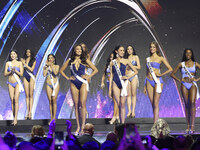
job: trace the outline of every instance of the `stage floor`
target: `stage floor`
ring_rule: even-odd
[[[10,125],[12,121],[10,120],[4,120],[0,121],[0,133],[3,135],[7,130],[11,131],[16,134],[18,138],[23,138],[21,139],[29,140],[31,136],[31,130],[33,125],[40,125],[44,127],[45,132],[48,132],[49,127],[48,124],[49,120],[48,119],[45,119],[41,120],[19,120],[17,125],[16,126],[12,126]],[[110,118],[102,118],[100,119],[90,118],[86,120],[87,123],[91,123],[94,124],[95,129],[95,133],[94,136],[95,137],[101,142],[105,141],[105,136],[106,138],[107,133],[114,130],[114,125],[110,125],[109,122]],[[149,135],[150,134],[150,130],[153,124],[153,119],[151,118],[127,118],[126,121],[127,122],[135,123],[141,136]],[[186,122],[185,118],[162,118],[162,119],[166,120],[169,125],[171,131],[171,135],[184,135],[185,133],[186,126]],[[56,131],[64,131],[66,135],[66,119],[57,119],[56,122]],[[196,132],[193,134],[196,135],[196,136],[200,134],[200,118],[196,118],[195,127]],[[72,125],[72,131],[73,133],[76,129],[76,120],[74,119],[68,119],[71,121]]]

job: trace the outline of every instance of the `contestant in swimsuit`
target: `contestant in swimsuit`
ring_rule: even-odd
[[[197,79],[194,77],[196,73],[196,68],[200,69],[200,64],[196,62],[195,63],[194,55],[192,49],[185,49],[183,54],[182,61],[182,62],[178,64],[178,65],[174,70],[171,75],[171,77],[180,82],[181,82],[181,90],[182,94],[185,104],[185,111],[187,126],[186,132],[189,133],[189,132],[194,133],[195,129],[194,127],[195,125],[196,106],[195,104],[196,102],[197,91],[196,82],[200,80],[200,78]],[[180,79],[175,76],[175,73],[180,69],[182,74],[182,78]],[[192,76],[192,78],[190,78],[186,71],[184,67],[189,71]]]
[[[110,74],[110,64],[113,59],[114,56],[113,51],[109,56],[108,60],[107,58],[107,63],[102,77],[101,86],[102,90],[105,86],[104,81],[107,75],[107,85],[109,89]],[[119,119],[119,111],[118,106],[116,100],[115,101],[113,96],[112,94],[112,98],[114,102],[114,113],[112,119],[108,122],[111,124],[115,123],[117,120],[118,124],[120,122]]]
[[[83,43],[80,43],[81,46],[87,57],[87,59],[91,60],[90,57],[90,53],[89,55],[88,49],[85,43],[81,42]],[[86,72],[86,74],[90,75],[92,71],[92,69],[88,68],[88,65],[85,70]],[[89,118],[89,114],[87,110],[87,107],[86,109],[86,118]],[[90,79],[88,81],[90,84]]]
[[[24,54],[24,56],[25,57],[21,58],[21,61],[24,66],[24,72],[23,76],[24,76],[23,82],[24,80],[24,85],[26,96],[27,113],[25,117],[25,120],[30,119],[32,119],[32,113],[33,99],[33,95],[35,83],[35,75],[34,77],[33,72],[35,68],[36,62],[33,52],[29,49],[27,49]]]
[[[81,46],[82,45],[77,45],[73,47],[72,51],[71,58],[68,59],[61,68],[60,71],[64,78],[71,81],[70,86],[72,97],[75,107],[75,113],[77,125],[77,129],[75,132],[75,134],[77,134],[81,131],[83,134],[83,128],[85,124],[86,118],[86,104],[88,89],[88,80],[98,72],[98,70],[97,69],[87,57]],[[86,65],[88,65],[94,71],[89,75],[85,74]],[[71,75],[69,78],[64,72],[64,70],[70,65]],[[81,110],[81,116],[79,116],[79,104],[80,102]],[[80,128],[80,120],[82,120],[82,124]]]
[[[144,91],[145,95],[148,93],[148,96],[152,105],[153,111],[153,122],[155,123],[159,118],[159,105],[160,97],[163,87],[163,83],[162,76],[172,71],[172,68],[164,57],[160,56],[159,49],[157,42],[153,41],[154,42],[151,42],[149,47],[150,51],[150,57],[147,58],[147,73],[145,81]],[[163,63],[167,68],[167,70],[163,73],[160,72],[160,65]],[[150,70],[152,69],[152,72],[154,72],[156,77],[158,81],[157,84],[153,77]],[[149,60],[149,64],[150,64],[152,68],[149,68],[148,63],[148,58]]]
[[[59,71],[59,64],[58,66],[56,62],[56,58],[53,54],[49,54],[47,58],[46,64],[43,69],[43,76],[46,77],[46,82],[47,84],[46,89],[49,102],[49,106],[50,110],[51,119],[49,123],[54,119],[56,120],[57,104],[57,98],[59,91],[60,86],[59,83],[58,77]]]
[[[13,120],[12,125],[16,125],[17,123],[17,119],[19,107],[19,95],[21,90],[22,92],[23,87],[21,83],[20,76],[23,76],[23,66],[21,62],[22,61],[18,61],[18,56],[17,51],[13,50],[10,53],[9,57],[9,61],[6,63],[4,72],[4,76],[8,76],[8,81],[7,81],[9,92],[10,97],[11,101],[13,115],[14,121]]]
[[[135,114],[136,98],[136,93],[137,87],[139,83],[138,77],[137,75],[132,77],[129,80],[128,91],[127,102],[128,108],[128,112],[127,117],[130,118],[135,118]],[[125,54],[125,58],[126,58],[131,61],[132,65],[137,69],[138,69],[142,68],[140,66],[140,62],[139,58],[136,54],[135,49],[132,47],[134,46],[128,45]],[[127,69],[126,74],[128,75],[132,73],[133,71],[129,68],[131,67],[127,67]]]
[[[125,107],[127,92],[128,85],[128,81],[127,80],[132,77],[138,73],[137,71],[128,59],[124,59],[124,52],[125,54],[124,47],[122,46],[117,46],[114,51],[114,59],[111,63],[110,65],[111,73],[109,88],[109,97],[112,98],[112,93],[118,105],[119,109],[120,124],[125,122]],[[128,66],[135,72],[126,76],[126,74],[126,66]]]

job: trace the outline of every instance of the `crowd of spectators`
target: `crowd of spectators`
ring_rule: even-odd
[[[72,126],[69,120],[66,121],[66,126],[67,126],[66,130],[67,134],[65,139],[60,139],[64,143],[60,142],[59,144],[59,139],[56,138],[55,132],[56,126],[55,120],[52,120],[49,126],[49,130],[47,135],[45,135],[45,132],[42,126],[36,125],[32,127],[31,140],[29,141],[22,141],[17,146],[17,138],[12,132],[8,131],[5,133],[4,137],[0,138],[0,150],[55,150],[59,149],[66,150],[160,150],[158,149],[167,150],[200,150],[200,137],[195,139],[190,135],[183,135],[175,137],[170,135],[170,130],[168,124],[164,120],[160,119],[153,125],[150,136],[140,136],[136,126],[132,123],[120,124],[116,125],[113,132],[109,132],[106,137],[106,140],[102,143],[98,142],[98,140],[93,137],[95,130],[93,124],[87,123],[84,127],[82,135],[76,136],[72,134],[71,130]]]

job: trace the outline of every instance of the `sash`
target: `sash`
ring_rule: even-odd
[[[195,77],[189,72],[189,71],[185,65],[185,62],[180,63],[182,64],[182,67],[186,73],[186,76],[187,74],[190,79],[193,78]],[[192,83],[196,86],[197,90],[196,100],[197,99],[198,100],[200,98],[199,89],[197,84],[194,80]]]
[[[161,93],[162,92],[160,80],[156,77],[154,70],[153,72],[153,67],[151,65],[150,61],[150,57],[148,57],[147,60],[147,65],[151,74],[153,78],[153,79],[157,85],[156,91],[157,93]]]
[[[83,83],[87,84],[86,85],[86,88],[88,92],[89,90],[89,86],[88,81],[84,79],[75,73],[74,68],[73,70],[73,65],[70,65],[70,68],[72,72],[76,79],[77,79]]]
[[[16,73],[13,73],[14,78],[15,78],[19,85],[19,92],[23,92],[24,90],[23,86],[19,77]],[[12,63],[9,61],[8,63],[11,68],[12,68]]]
[[[34,90],[36,86],[36,84],[35,79],[36,81],[35,77],[32,72],[31,72],[27,69],[24,70],[30,75],[30,76],[34,81]],[[26,68],[25,65],[24,68]]]
[[[48,74],[50,75],[50,79],[53,89],[52,96],[55,96],[55,90],[59,83],[59,79],[57,77],[57,81],[54,85],[52,73],[50,71],[50,65],[48,68]]]
[[[118,76],[120,80],[121,86],[122,84],[121,96],[127,96],[128,94],[127,95],[127,90],[126,89],[128,84],[128,80],[124,81],[125,80],[121,80],[122,76],[121,72],[119,68],[116,60],[114,58],[113,63],[115,68]]]

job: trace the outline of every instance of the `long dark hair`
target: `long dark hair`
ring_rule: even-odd
[[[186,54],[187,50],[190,50],[192,54],[191,58],[193,62],[194,61],[195,62],[194,54],[192,49],[190,48],[186,48],[184,51],[182,59],[182,62],[188,60],[186,58]]]
[[[54,57],[55,61],[54,59],[54,64],[57,65],[56,58],[54,54],[49,54],[47,58],[48,62],[49,60],[49,56],[50,56]]]
[[[129,52],[127,50],[129,46],[132,47],[133,51],[132,55],[136,55],[136,52],[133,46],[132,45],[128,45],[125,52],[125,57],[126,59],[131,55],[127,53]]]
[[[115,47],[113,52],[114,56],[113,59],[116,59],[117,58],[117,54],[116,51],[118,51],[120,47],[124,47],[121,45],[119,45]]]
[[[113,53],[113,57],[114,59],[114,54],[115,53],[111,52],[107,60],[106,66],[104,70],[104,74],[107,75],[107,71],[106,71],[111,61],[110,58]]]
[[[72,50],[71,57],[70,64],[74,61],[76,56],[75,49],[77,46],[80,46],[82,51],[80,58],[81,59],[81,63],[86,64],[87,55],[86,54],[83,50],[82,46],[79,44],[77,45],[75,45]]]
[[[31,51],[30,49],[26,49],[23,57],[26,61],[27,57],[27,55],[26,54],[28,50],[30,50],[31,53],[31,56],[29,64],[30,62],[30,66],[32,66],[36,59],[35,60],[35,56],[33,52],[34,51]]]
[[[14,49],[10,51],[9,56],[9,61],[12,61],[11,54],[11,52],[15,52],[17,55],[17,59],[15,60],[19,61],[19,56],[17,50]]]
[[[156,41],[151,42],[149,45],[149,49],[151,46],[151,44],[154,44],[156,48],[156,54],[159,56],[161,56],[158,44]],[[152,55],[151,51],[150,53],[150,57]]]
[[[87,56],[89,54],[88,49],[86,45],[85,43],[81,42],[80,45],[84,45],[85,45],[85,51],[84,51],[86,54]],[[81,46],[81,47],[82,47],[83,46]]]

